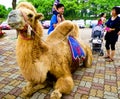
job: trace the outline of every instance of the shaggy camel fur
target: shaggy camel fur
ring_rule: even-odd
[[[35,92],[40,89],[45,87],[47,83],[46,78],[47,80],[47,74],[48,72],[53,75],[54,75],[57,80],[54,87],[54,91],[52,93],[50,97],[52,99],[59,99],[62,97],[62,93],[69,94],[72,90],[74,86],[74,82],[73,81],[71,72],[75,71],[79,66],[78,64],[76,67],[72,65],[72,57],[70,49],[68,42],[68,36],[70,35],[77,39],[79,41],[78,37],[79,35],[79,28],[74,24],[70,21],[65,21],[58,25],[55,29],[48,37],[46,41],[43,41],[42,38],[43,31],[42,26],[39,21],[39,20],[42,16],[42,14],[37,13],[35,9],[32,5],[32,4],[26,2],[22,2],[17,6],[16,10],[14,10],[9,13],[8,20],[9,25],[17,30],[18,34],[18,38],[16,46],[16,50],[17,60],[19,66],[22,74],[27,81],[28,82],[26,86],[22,90],[24,95],[26,96],[30,96]],[[90,48],[81,41],[80,40],[80,44],[84,50],[86,58],[83,63],[85,67],[91,67],[92,61],[92,54]]]

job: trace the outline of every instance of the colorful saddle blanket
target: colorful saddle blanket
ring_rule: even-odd
[[[68,40],[70,47],[72,55],[73,60],[78,60],[76,59],[82,60],[80,59],[84,60],[85,58],[85,54],[82,48],[76,39],[71,36],[70,37],[69,35]]]

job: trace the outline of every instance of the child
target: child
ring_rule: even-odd
[[[59,4],[60,4],[60,0],[55,0],[54,2],[53,9],[52,7],[53,14],[57,15],[58,13],[56,6]]]
[[[53,14],[51,18],[50,25],[48,32],[49,35],[55,28],[58,24],[65,20],[63,15],[64,11],[64,5],[62,4],[58,4],[56,7],[58,11],[58,12],[57,16],[56,14]]]
[[[101,13],[100,18],[98,21],[98,25],[103,25],[103,27],[106,20],[106,14],[105,13]]]

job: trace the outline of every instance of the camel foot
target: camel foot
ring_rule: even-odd
[[[24,88],[23,86],[22,92],[22,96],[25,97],[29,97],[33,94],[28,90],[30,90],[26,85]]]
[[[22,92],[24,93],[22,95],[25,97],[29,97],[33,95],[33,93],[34,93],[40,89],[47,87],[46,86],[46,84],[39,84],[32,87],[33,86],[27,86],[23,87]]]
[[[56,91],[53,91],[50,97],[50,99],[61,99],[62,95],[58,90],[54,90]]]

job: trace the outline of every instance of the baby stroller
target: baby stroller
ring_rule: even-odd
[[[103,39],[104,34],[104,30],[102,25],[96,25],[92,30],[92,36],[91,34],[92,39],[90,40],[91,44],[91,48],[94,55],[94,53],[99,53],[100,56],[103,56],[104,54],[102,47]]]

